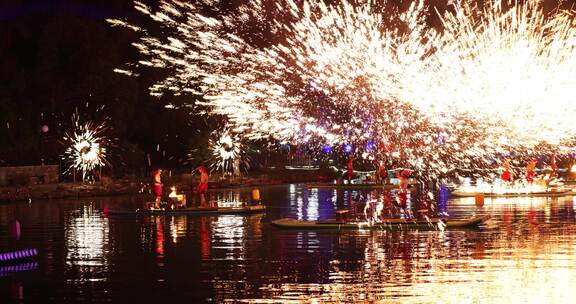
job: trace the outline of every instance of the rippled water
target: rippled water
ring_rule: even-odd
[[[124,217],[104,217],[101,208],[134,207],[140,205],[137,198],[104,198],[75,201],[41,201],[0,205],[0,251],[17,248],[37,248],[40,253],[38,258],[20,264],[0,265],[0,303],[21,301],[28,302],[151,302],[185,300],[189,303],[209,301],[220,302],[368,302],[413,303],[441,302],[486,303],[573,303],[576,298],[576,232],[576,201],[573,197],[486,199],[483,209],[477,210],[473,199],[450,199],[439,206],[453,217],[468,217],[475,213],[490,213],[493,218],[483,228],[440,231],[287,231],[271,227],[266,221],[277,218],[324,219],[333,218],[335,209],[347,207],[352,198],[364,193],[354,191],[308,190],[299,184],[261,188],[261,197],[269,207],[267,215],[203,217],[184,216]],[[8,225],[15,217],[21,222],[22,239],[16,243],[8,236]],[[250,189],[210,194],[221,199],[248,198]]]

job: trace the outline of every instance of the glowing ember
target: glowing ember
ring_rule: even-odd
[[[177,198],[178,196],[176,192],[176,187],[172,186],[174,187],[169,188],[171,189],[171,191],[169,195],[170,198]]]

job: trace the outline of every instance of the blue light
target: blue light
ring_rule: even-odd
[[[343,152],[348,153],[349,153],[353,152],[353,148],[354,149],[352,145],[350,144],[344,144],[343,147]]]
[[[375,149],[375,147],[376,147],[374,142],[371,140],[369,141],[368,141],[366,145],[366,149],[367,151],[371,151]]]
[[[328,144],[324,144],[322,147],[322,152],[326,154],[330,154],[332,151],[332,147]]]
[[[450,191],[443,182],[442,184],[441,182],[439,193],[439,201],[438,210],[441,212],[447,212],[447,203],[450,195]]]

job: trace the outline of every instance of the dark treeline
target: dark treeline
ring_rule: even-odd
[[[110,155],[112,162],[118,164],[116,170],[122,171],[121,167],[147,167],[149,153],[152,166],[174,167],[184,162],[190,149],[205,146],[211,123],[205,119],[195,119],[194,109],[171,110],[163,108],[166,103],[180,103],[191,96],[181,97],[166,96],[162,98],[150,97],[147,87],[161,76],[162,71],[151,71],[139,77],[129,77],[114,72],[114,68],[120,68],[127,62],[134,62],[138,55],[130,43],[138,39],[130,30],[112,28],[105,22],[105,18],[142,18],[133,8],[131,1],[115,0],[95,1],[17,1],[9,0],[0,4],[0,165],[21,165],[47,163],[58,164],[65,149],[60,141],[65,132],[71,131],[71,116],[77,109],[81,119],[92,120],[97,123],[109,118],[111,129],[107,135],[117,139]],[[48,126],[48,132],[42,132],[42,126]]]

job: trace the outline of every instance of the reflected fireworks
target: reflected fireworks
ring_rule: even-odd
[[[241,260],[245,259],[245,251],[246,231],[245,224],[246,226],[247,221],[245,217],[233,216],[222,216],[217,218],[217,220],[213,221],[211,226],[212,236],[212,251],[222,251],[218,256],[223,256],[222,259],[229,260]]]
[[[109,224],[107,219],[101,217],[99,213],[95,212],[93,205],[84,205],[78,214],[70,214],[67,219],[65,232],[67,253],[66,260],[71,265],[78,267],[107,267],[107,259],[105,250],[109,244],[108,233],[109,235]],[[95,273],[88,271],[81,271],[82,279],[93,276]]]
[[[264,293],[257,302],[271,303],[279,301],[338,302],[399,302],[406,303],[439,302],[451,302],[464,298],[473,301],[482,301],[488,295],[499,302],[514,302],[523,301],[533,303],[554,301],[569,302],[574,293],[566,282],[575,279],[567,269],[573,269],[576,265],[571,258],[574,246],[571,240],[559,246],[555,235],[550,238],[545,234],[530,234],[529,230],[517,229],[512,237],[503,236],[494,238],[483,233],[456,231],[411,233],[407,232],[353,234],[323,235],[325,249],[318,254],[317,267],[311,270],[305,266],[298,268],[285,266],[281,283],[264,284],[259,290]],[[292,247],[292,258],[298,258],[296,250],[316,248],[315,242],[308,242],[301,248]],[[541,282],[552,280],[555,275],[558,282],[549,288],[541,288]],[[294,282],[291,277],[306,278]],[[320,254],[325,251],[330,252],[326,257]],[[520,214],[519,210],[514,210],[514,214]],[[543,207],[551,204],[542,202]],[[320,283],[323,279],[328,281],[324,284]],[[544,230],[555,229],[548,226]],[[313,274],[315,281],[309,280]],[[346,254],[338,254],[342,250]]]
[[[65,143],[68,147],[65,151],[64,156],[64,160],[70,163],[68,172],[79,169],[82,173],[82,179],[86,178],[94,169],[102,167],[107,164],[106,158],[107,146],[109,142],[108,138],[103,134],[107,129],[106,123],[99,124],[95,124],[89,121],[83,124],[81,124],[75,115],[73,133],[66,133],[63,139]]]

